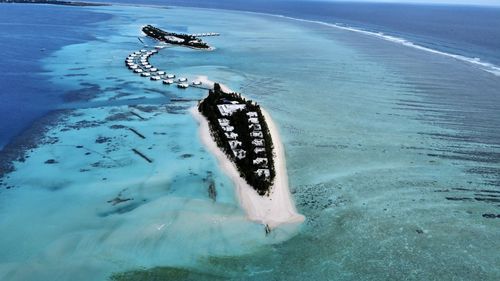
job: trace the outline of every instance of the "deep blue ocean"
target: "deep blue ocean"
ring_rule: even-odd
[[[32,123],[52,110],[57,109],[62,101],[61,97],[64,93],[64,89],[53,86],[48,80],[41,65],[40,60],[53,52],[66,45],[85,42],[93,37],[84,27],[109,17],[105,15],[76,9],[65,9],[64,7],[44,5],[32,5],[0,4],[0,47],[2,51],[0,58],[0,63],[4,68],[0,77],[0,147],[4,146],[14,137],[30,127]]]

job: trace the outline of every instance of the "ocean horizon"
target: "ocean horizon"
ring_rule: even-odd
[[[283,1],[245,3],[238,1],[129,1],[123,0],[108,6],[81,7],[25,4],[0,4],[0,45],[3,50],[0,101],[0,210],[0,280],[454,280],[497,280],[500,276],[498,261],[500,170],[500,32],[500,8],[483,6],[420,5]],[[123,62],[134,51],[154,49],[160,43],[144,36],[140,28],[149,24],[172,32],[193,34],[215,32],[221,36],[202,37],[215,50],[205,51],[165,45],[150,60],[152,65],[191,82],[203,77],[223,84],[261,105],[271,115],[282,142],[292,202],[305,219],[304,223],[279,225],[269,233],[265,225],[249,218],[234,181],[200,138],[199,125],[189,112],[209,91],[193,87],[182,89],[133,74]]]

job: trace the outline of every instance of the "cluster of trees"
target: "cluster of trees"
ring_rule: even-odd
[[[151,25],[146,25],[148,26],[143,27],[142,31],[146,34],[158,40],[166,42],[171,44],[184,45],[191,47],[206,49],[211,48],[204,42],[203,42],[194,36],[186,34],[167,32],[164,31]],[[185,42],[180,42],[172,41],[165,39],[165,36],[172,36],[183,39]]]
[[[216,83],[214,86],[214,90],[210,90],[208,95],[204,100],[200,102],[198,108],[201,113],[208,119],[211,133],[218,146],[224,151],[227,156],[235,162],[241,176],[261,195],[268,193],[275,177],[274,154],[274,149],[269,129],[259,106],[250,100],[243,99],[240,94],[234,93],[225,93],[220,89],[220,85]],[[256,154],[252,142],[253,138],[249,135],[252,130],[249,127],[248,116],[245,114],[250,111],[258,112],[258,117],[264,137],[265,149],[265,157],[263,153]],[[235,157],[224,133],[218,122],[218,118],[226,118],[230,120],[230,124],[235,128],[234,132],[238,134],[238,139],[242,144],[240,148],[246,151],[246,157],[242,159]],[[221,116],[219,111],[217,105],[223,102],[223,100],[236,101],[246,104],[246,109],[235,112],[232,116],[228,117]],[[255,172],[258,167],[253,164],[253,160],[258,157],[263,157],[267,158],[268,162],[267,168],[270,172],[270,176],[268,179],[263,175],[259,176]]]

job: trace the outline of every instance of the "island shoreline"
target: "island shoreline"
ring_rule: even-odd
[[[259,195],[240,175],[235,165],[216,144],[212,137],[207,119],[198,111],[197,107],[193,107],[189,111],[198,123],[199,127],[199,136],[203,144],[211,154],[215,156],[221,169],[228,175],[235,185],[237,198],[241,206],[246,213],[249,220],[255,221],[267,226],[271,229],[275,228],[282,224],[302,223],[306,218],[297,212],[290,192],[288,186],[288,179],[283,147],[281,142],[275,125],[267,112],[261,108],[261,110],[268,124],[270,132],[272,136],[275,148],[276,177],[269,194],[264,196]]]

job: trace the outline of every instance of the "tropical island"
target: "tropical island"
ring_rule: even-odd
[[[110,4],[103,3],[99,3],[79,2],[68,1],[52,0],[0,0],[0,3],[15,3],[36,4],[47,4],[54,5],[75,6],[107,6]]]
[[[156,83],[161,81],[166,87],[176,83],[179,88],[186,89],[190,84],[195,88],[208,89],[208,96],[189,110],[199,125],[199,133],[200,139],[209,152],[214,155],[225,174],[233,181],[238,199],[241,206],[245,211],[249,219],[265,225],[265,231],[268,235],[271,230],[281,224],[300,223],[304,221],[304,217],[298,213],[294,205],[289,189],[284,148],[280,139],[277,127],[268,113],[253,101],[246,99],[225,85],[211,81],[205,76],[198,76],[190,79],[163,71],[150,64],[149,58],[165,48],[162,44],[150,50],[144,49],[132,52],[125,60],[126,66],[135,73]],[[210,185],[208,189],[208,196],[215,201],[217,192],[214,185]],[[151,164],[151,159],[138,151],[133,152]],[[216,33],[202,33],[191,36],[216,36]],[[175,99],[184,101],[186,99]]]
[[[209,90],[208,96],[198,104],[198,110],[208,121],[212,136],[218,146],[226,155],[230,159],[234,162],[241,177],[261,195],[265,195],[269,193],[276,174],[275,170],[274,161],[273,141],[267,124],[259,105],[250,100],[247,100],[237,93],[227,93],[223,91],[218,83],[215,83],[213,90]]]
[[[147,25],[142,28],[142,30],[146,35],[163,42],[174,45],[179,45],[197,49],[210,50],[212,49],[208,44],[202,41],[199,37],[204,36],[215,36],[219,34],[215,33],[206,33],[198,35],[178,33],[168,32],[158,28],[151,25]]]

